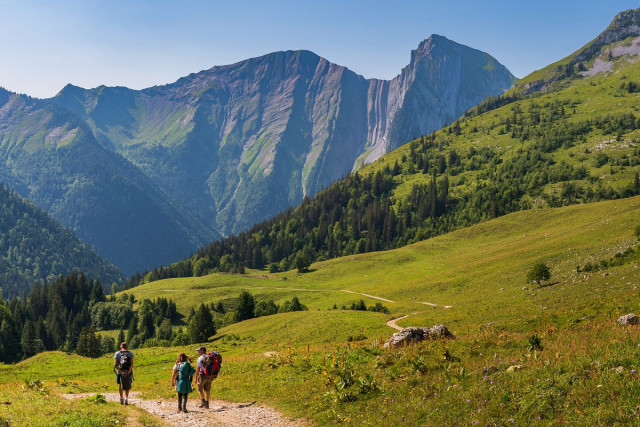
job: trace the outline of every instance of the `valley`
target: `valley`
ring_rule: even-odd
[[[570,55],[518,80],[491,56],[434,34],[412,51],[410,64],[393,80],[366,79],[307,50],[277,52],[188,75],[170,84],[140,90],[101,86],[91,90],[68,84],[56,97],[41,100],[0,89],[0,213],[2,218],[0,287],[10,280],[9,297],[0,300],[0,426],[317,425],[578,425],[640,425],[639,388],[640,179],[640,8],[619,13],[602,33]],[[195,409],[200,397],[192,392],[189,414],[174,411],[177,390],[171,385],[172,368],[179,352],[194,357],[201,344],[220,353],[225,361],[212,386],[212,407]],[[135,355],[132,404],[118,405],[112,354],[124,340]],[[95,272],[109,273],[110,286],[96,279]],[[115,266],[131,276],[125,282]],[[63,270],[84,261],[80,270]],[[17,194],[33,199],[42,209]]]
[[[234,301],[242,290],[250,291],[258,301],[269,298],[279,302],[297,295],[310,310],[261,317],[222,327],[208,345],[225,354],[225,369],[213,387],[216,397],[240,402],[257,399],[295,417],[310,419],[321,424],[347,420],[367,424],[382,419],[413,425],[435,420],[449,424],[512,418],[518,423],[565,420],[574,423],[631,423],[636,396],[633,375],[640,336],[636,328],[617,325],[616,318],[633,310],[638,294],[637,226],[640,197],[552,209],[523,211],[399,249],[336,259],[314,264],[309,273],[248,274],[242,275],[215,274],[198,278],[170,279],[146,284],[131,290],[137,301],[166,295],[176,301],[178,311],[185,315],[195,304]],[[43,378],[52,399],[62,392],[103,392],[112,388],[108,357],[89,359],[46,352],[14,366],[0,369],[3,388],[24,379]],[[135,349],[138,360],[135,388],[148,399],[171,397],[171,390],[162,386],[176,352],[184,347]],[[382,343],[395,331],[385,322],[401,316],[399,326],[445,324],[456,338],[447,342],[436,341],[394,350],[381,350]],[[578,272],[577,267],[612,257],[628,248],[634,248],[635,258],[625,264],[592,273]],[[542,259],[551,267],[551,280],[542,287],[528,282],[525,277],[533,262]],[[381,300],[360,295],[365,293],[394,302],[384,302],[390,314],[339,309],[361,297],[368,306]],[[539,337],[543,350],[528,349],[531,336]],[[63,366],[70,357],[78,364],[72,375]],[[15,406],[0,407],[0,417],[9,417]],[[413,419],[406,418],[405,405],[412,407]],[[426,300],[452,308],[419,304]],[[338,387],[346,374],[352,382]],[[613,392],[618,405],[609,404]],[[96,404],[85,401],[77,409]],[[539,394],[551,394],[550,399],[540,399]],[[301,395],[308,403],[299,405]]]

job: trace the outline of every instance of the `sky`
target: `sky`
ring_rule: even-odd
[[[306,49],[368,78],[392,79],[409,62],[411,50],[432,34],[439,34],[457,42],[489,53],[518,77],[522,77],[570,54],[597,36],[619,11],[640,7],[640,1],[614,0],[383,0],[108,0],[0,0],[0,88],[40,98],[52,97],[68,83],[87,88],[103,85],[139,89],[173,82],[186,75],[216,66],[229,64],[275,51]]]

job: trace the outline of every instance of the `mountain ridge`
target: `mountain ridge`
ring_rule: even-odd
[[[366,79],[344,66],[335,64],[308,50],[276,52],[190,74],[172,83],[140,90],[100,87],[88,90],[68,86],[49,101],[69,108],[89,123],[99,139],[137,166],[190,210],[201,213],[201,218],[215,217],[215,226],[224,234],[238,232],[310,196],[346,174],[406,141],[442,127],[490,94],[500,94],[510,87],[515,78],[489,55],[434,35],[422,42],[412,53],[410,63],[392,80]],[[486,82],[491,87],[474,92],[473,85],[483,86]],[[174,170],[173,178],[166,177],[162,169]],[[181,172],[191,162],[196,163],[187,174]],[[483,72],[483,78],[470,79],[470,75]],[[456,76],[457,82],[449,83],[446,76]],[[447,68],[438,67],[443,60]]]

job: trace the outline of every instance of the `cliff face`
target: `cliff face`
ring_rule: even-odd
[[[369,80],[307,51],[278,52],[185,76],[172,84],[140,90],[104,86],[89,90],[68,85],[54,98],[42,101],[0,90],[0,178],[24,197],[36,202],[126,273],[152,268],[189,255],[191,251],[223,234],[236,233],[297,203],[366,162],[371,162],[402,143],[445,126],[488,95],[498,95],[511,86],[514,76],[488,55],[457,44],[439,36],[432,36],[411,53],[411,62],[393,81]]]
[[[87,91],[73,87],[66,88],[51,101],[70,109],[88,122],[99,139],[132,162],[179,203],[226,234],[240,231],[293,205],[361,165],[372,161],[403,143],[447,125],[487,96],[500,94],[511,86],[514,80],[510,72],[489,55],[433,35],[412,52],[410,64],[393,81],[367,80],[344,67],[331,63],[309,51],[279,52],[190,75],[170,85],[137,91],[120,88],[99,88]]]

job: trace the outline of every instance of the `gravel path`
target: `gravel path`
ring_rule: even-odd
[[[298,427],[310,425],[302,420],[293,420],[286,418],[273,409],[253,402],[243,403],[235,403],[219,400],[210,400],[210,409],[196,408],[200,401],[195,393],[187,405],[188,413],[177,412],[177,400],[169,401],[157,399],[145,400],[139,398],[139,393],[130,393],[129,404],[135,405],[156,416],[166,421],[169,425],[190,427],[201,426],[248,426]],[[66,394],[62,397],[69,399],[85,398],[91,396],[95,396],[96,393],[85,393],[81,394]],[[116,393],[104,393],[106,400],[118,402],[120,396]]]

